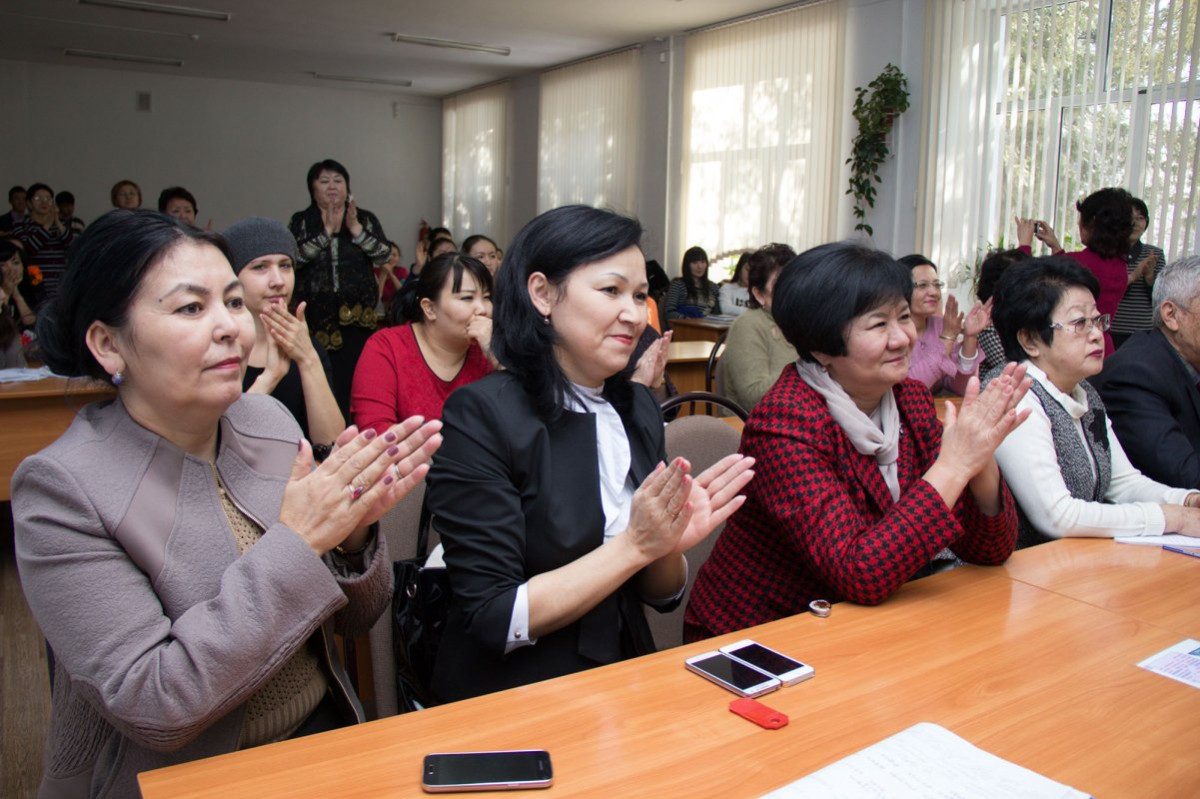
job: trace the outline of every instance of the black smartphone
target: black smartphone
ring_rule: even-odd
[[[518,790],[550,787],[554,780],[549,752],[542,750],[512,750],[428,754],[424,760],[422,775],[422,788],[429,793],[444,792]]]
[[[712,651],[686,659],[684,667],[742,697],[753,697],[776,690],[782,686],[781,681],[753,666],[719,651]]]

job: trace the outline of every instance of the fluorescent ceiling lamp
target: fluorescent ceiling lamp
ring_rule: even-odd
[[[362,76],[331,74],[316,72],[315,71],[310,73],[314,79],[345,82],[350,82],[401,87],[412,87],[412,81],[405,79],[391,79]]]
[[[429,37],[412,36],[393,32],[391,36],[394,42],[415,44],[443,48],[459,49],[505,56],[510,56],[511,48]]]
[[[177,67],[182,67],[185,63],[180,59],[155,57],[132,54],[115,53],[89,50],[68,48],[62,52],[67,56],[135,63]]]
[[[120,9],[164,14],[229,22],[232,15],[228,12],[150,2],[143,0],[78,0],[79,4],[100,6]]]

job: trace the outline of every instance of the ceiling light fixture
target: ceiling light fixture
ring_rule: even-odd
[[[78,4],[108,7],[118,9],[156,13],[229,22],[232,15],[228,12],[150,2],[143,0],[78,0]]]
[[[495,46],[430,37],[413,36],[399,33],[391,33],[390,35],[394,42],[420,45],[443,48],[458,49],[504,56],[510,56],[511,48],[507,47]]]
[[[108,52],[69,48],[62,51],[65,56],[89,58],[125,62],[177,67],[183,67],[184,63],[182,59],[167,58]]]
[[[362,76],[345,75],[322,73],[313,71],[309,73],[315,79],[332,81],[361,83],[399,87],[406,88],[412,86],[412,81],[405,79],[391,79]]]

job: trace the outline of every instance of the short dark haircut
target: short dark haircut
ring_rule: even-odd
[[[440,226],[436,226],[427,229],[426,238],[429,242],[438,237],[452,238],[451,232],[448,228]]]
[[[755,309],[762,307],[754,293],[754,288],[765,294],[771,276],[783,269],[786,264],[796,257],[796,253],[787,244],[773,243],[763,247],[749,255],[746,267],[749,271],[749,297],[748,304],[750,308]]]
[[[684,254],[681,267],[681,273],[687,292],[688,301],[695,301],[701,293],[707,294],[707,268],[704,275],[698,278],[693,276],[689,266],[693,262],[702,261],[708,264],[710,260],[705,250],[697,245],[687,249]]]
[[[497,272],[493,304],[493,331],[492,350],[495,357],[523,385],[540,417],[553,423],[562,415],[564,398],[573,390],[554,355],[555,331],[534,306],[527,285],[530,275],[543,273],[552,287],[561,292],[570,276],[578,268],[640,245],[642,229],[639,221],[613,212],[581,205],[568,205],[548,211],[534,218],[519,231],[506,253],[504,267]],[[631,406],[632,392],[627,378],[618,373],[605,381],[605,394],[619,413],[626,414]]]
[[[110,201],[114,208],[118,207],[117,204],[117,196],[121,188],[126,185],[131,186],[137,191],[140,206],[142,201],[142,193],[139,185],[133,181],[125,179],[117,182],[113,185],[110,191]]]
[[[1124,258],[1129,251],[1129,238],[1132,233],[1133,197],[1126,189],[1109,187],[1098,190],[1076,204],[1081,226],[1087,230],[1089,235],[1087,246],[1104,258]]]
[[[11,202],[18,193],[23,193],[28,194],[24,186],[18,185],[14,185],[9,189],[8,194],[8,200]]]
[[[161,212],[166,212],[168,203],[174,199],[181,199],[190,203],[194,212],[198,211],[198,206],[194,196],[188,190],[181,186],[174,186],[164,189],[160,194],[158,200],[158,210]]]
[[[54,191],[47,184],[38,182],[40,183],[35,183],[29,186],[27,190],[27,196],[28,200],[32,201],[34,194],[40,191],[46,191],[50,196],[52,200],[54,196]]]
[[[460,252],[467,253],[476,244],[483,241],[490,243],[493,247],[498,249],[496,242],[489,237],[481,234],[475,234],[470,236],[461,243]]]
[[[393,321],[398,324],[423,322],[424,316],[420,301],[427,298],[436,303],[445,289],[447,277],[451,278],[450,292],[455,293],[461,290],[463,273],[470,273],[476,284],[484,294],[490,295],[494,289],[490,271],[478,260],[455,251],[440,255],[429,262],[413,280],[407,282],[393,303]]]
[[[338,162],[332,159],[325,159],[315,163],[309,168],[306,179],[306,186],[310,195],[310,199],[315,206],[314,185],[320,174],[325,171],[335,172],[341,175],[345,179],[348,194],[350,190],[350,177],[346,168]]]
[[[1023,331],[1035,334],[1049,346],[1053,343],[1054,331],[1051,327],[1053,311],[1069,288],[1078,287],[1086,289],[1095,297],[1099,297],[1100,289],[1099,282],[1093,273],[1070,258],[1062,255],[1027,259],[1011,264],[1003,273],[995,289],[992,316],[993,324],[1002,342],[1007,360],[1019,363],[1027,359],[1028,355],[1017,336]]]
[[[57,193],[54,198],[57,205],[70,204],[75,204],[76,199],[72,192],[63,190]]]
[[[850,242],[838,242],[819,246],[801,253],[784,268],[775,286],[772,313],[783,335],[805,361],[814,362],[813,352],[838,357],[847,354],[846,332],[854,319],[891,301],[911,302],[912,289],[911,269],[898,262],[885,252]]]
[[[997,284],[1002,274],[1011,264],[1032,257],[1027,253],[1019,248],[989,253],[982,262],[980,266],[977,288],[977,296],[980,301],[985,302],[993,296]]]
[[[910,254],[897,259],[897,261],[910,269],[925,265],[930,266],[937,270],[937,265],[928,258],[920,254]]]
[[[98,321],[118,330],[128,323],[129,308],[148,271],[167,254],[184,243],[207,244],[218,248],[228,260],[229,252],[223,239],[217,234],[190,227],[167,215],[144,209],[118,209],[105,214],[86,228],[68,252],[67,265],[57,293],[39,315],[37,326],[38,339],[45,363],[56,373],[67,376],[86,376],[107,380],[109,376],[93,356],[86,343],[86,333],[92,323]]]

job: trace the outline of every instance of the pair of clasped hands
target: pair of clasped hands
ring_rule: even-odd
[[[282,502],[278,520],[298,533],[320,557],[336,546],[352,552],[361,550],[368,540],[368,528],[411,491],[427,474],[431,457],[441,444],[441,421],[414,416],[394,425],[381,435],[372,428],[361,432],[353,424],[339,435],[329,456],[320,465],[315,465],[311,445],[302,438]]]

